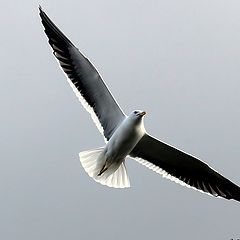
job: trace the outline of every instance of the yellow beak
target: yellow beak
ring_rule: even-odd
[[[146,112],[144,111],[142,112],[137,115],[142,116],[146,115]]]

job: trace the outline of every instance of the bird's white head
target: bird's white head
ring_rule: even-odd
[[[143,119],[143,118],[146,114],[146,112],[141,110],[134,110],[134,112],[133,110],[129,116],[131,118],[137,120],[135,121],[139,121]]]
[[[141,110],[136,110],[132,111],[130,115],[129,116],[129,117],[132,121],[136,127],[137,127],[141,130],[142,134],[146,132],[145,131],[143,119],[146,114],[146,112]]]

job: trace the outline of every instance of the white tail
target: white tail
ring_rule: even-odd
[[[125,165],[125,159],[116,170],[109,174],[109,172],[105,171],[102,175],[98,176],[106,160],[104,154],[100,154],[103,153],[104,147],[99,148],[85,151],[79,153],[80,161],[84,169],[90,177],[92,177],[95,181],[100,183],[109,187],[120,188],[125,188],[130,187],[130,184]]]

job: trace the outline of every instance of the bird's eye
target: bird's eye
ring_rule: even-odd
[[[137,114],[138,112],[139,111],[134,111],[134,114]]]

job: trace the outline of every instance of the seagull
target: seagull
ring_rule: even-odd
[[[64,34],[51,20],[39,5],[40,17],[49,43],[53,50],[53,53],[67,77],[67,80],[76,95],[84,107],[90,114],[93,120],[106,142],[105,146],[85,151],[79,153],[80,161],[87,174],[97,182],[109,187],[118,188],[126,188],[130,187],[130,183],[125,163],[126,157],[130,157],[146,167],[179,184],[213,196],[240,201],[240,187],[221,175],[207,164],[193,156],[177,149],[155,138],[147,133],[144,127],[144,117],[147,112],[140,110],[134,110],[128,116],[123,112],[109,90],[96,69],[93,65],[74,45]]]

